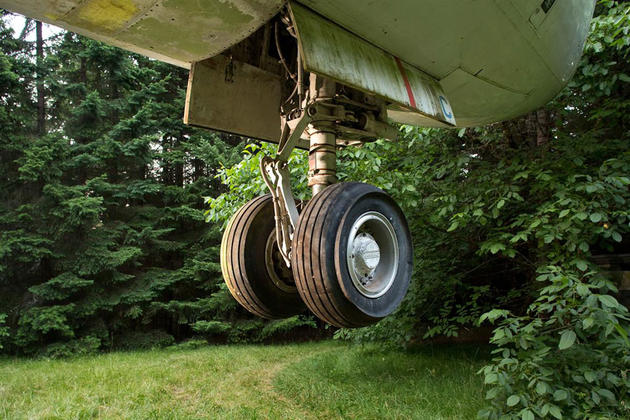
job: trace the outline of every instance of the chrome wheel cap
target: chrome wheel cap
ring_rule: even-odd
[[[387,292],[394,282],[398,268],[399,251],[397,237],[391,222],[380,212],[370,211],[361,215],[354,223],[351,228],[347,248],[347,264],[353,284],[360,293],[369,298],[378,298]]]

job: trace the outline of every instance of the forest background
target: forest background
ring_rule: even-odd
[[[391,193],[404,209],[414,238],[415,263],[412,287],[398,312],[376,325],[358,330],[331,330],[307,313],[286,320],[264,321],[254,318],[236,304],[222,281],[218,257],[222,227],[241,204],[266,191],[257,171],[260,158],[274,148],[238,137],[190,128],[181,123],[187,71],[65,32],[44,39],[41,24],[27,20],[23,31],[13,32],[3,11],[0,24],[0,353],[60,357],[119,349],[153,348],[193,339],[222,343],[300,340],[335,335],[338,339],[379,342],[397,346],[440,337],[483,337],[484,326],[495,349],[493,361],[483,371],[492,407],[481,414],[489,417],[508,412],[523,417],[564,413],[628,413],[630,355],[627,333],[628,311],[621,303],[623,278],[601,267],[601,261],[629,253],[630,165],[630,7],[627,2],[600,0],[581,64],[569,86],[545,107],[516,120],[471,129],[441,130],[402,126],[400,142],[379,142],[341,152],[339,178],[373,183]],[[306,155],[297,152],[292,159],[293,181],[301,198],[306,198]]]

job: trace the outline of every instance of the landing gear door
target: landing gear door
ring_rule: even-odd
[[[343,84],[388,100],[391,104],[388,110],[388,117],[397,122],[440,127],[451,127],[457,125],[450,103],[438,81],[433,77],[359,37],[298,3],[293,1],[289,3],[296,29],[305,70],[327,77]]]
[[[221,55],[193,64],[190,72],[185,109],[184,123],[199,127],[234,133],[244,136],[276,143],[280,140],[281,131],[280,108],[281,102],[281,80],[279,76],[248,64],[237,61],[223,55]]]

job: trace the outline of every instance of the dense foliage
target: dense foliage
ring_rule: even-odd
[[[288,321],[268,324],[254,319],[236,305],[222,281],[218,259],[220,227],[206,224],[202,212],[203,196],[219,194],[222,185],[215,177],[217,167],[230,164],[241,153],[240,138],[195,130],[184,126],[181,119],[188,72],[65,32],[46,40],[30,40],[31,22],[27,21],[24,34],[16,34],[0,22],[0,123],[4,129],[0,135],[0,344],[6,351],[61,356],[105,349],[161,346],[196,335],[219,341],[258,340],[284,334],[294,326],[312,326],[312,321],[298,317]],[[43,95],[44,110],[36,99]]]
[[[414,239],[415,263],[412,287],[398,312],[371,328],[338,331],[337,337],[361,341],[387,341],[398,344],[445,335],[463,339],[488,337],[496,347],[494,361],[480,372],[486,379],[490,408],[479,413],[483,417],[506,418],[628,416],[630,353],[627,310],[616,298],[618,290],[610,275],[593,263],[593,255],[628,254],[630,194],[630,64],[630,6],[624,2],[600,1],[583,60],[571,84],[548,106],[514,121],[459,131],[401,127],[403,141],[392,143],[380,141],[360,149],[350,148],[340,153],[340,178],[374,183],[392,194],[405,210]],[[241,163],[220,172],[229,190],[218,198],[209,200],[209,220],[224,220],[243,202],[264,191],[264,186],[251,175],[263,154],[273,152],[267,147],[249,152]],[[306,159],[298,153],[294,162],[294,181],[303,187]],[[497,324],[490,337],[489,320]]]

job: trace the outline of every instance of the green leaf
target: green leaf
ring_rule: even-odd
[[[451,232],[455,230],[459,225],[459,221],[455,220],[450,226],[447,230],[447,232]]]
[[[540,395],[544,395],[547,391],[547,387],[546,383],[542,382],[538,382],[535,389],[536,389],[536,392]]]
[[[553,395],[554,400],[556,401],[560,401],[564,400],[568,397],[568,393],[564,390],[556,390]]]
[[[497,383],[498,377],[496,373],[491,373],[486,375],[485,376],[484,383],[487,384]]]
[[[584,284],[578,284],[576,288],[577,291],[580,296],[585,296],[589,294],[589,290],[591,290]]]
[[[589,318],[585,318],[582,322],[584,330],[589,328],[593,325],[594,321],[595,320],[591,317],[587,317]]]
[[[586,371],[584,374],[584,378],[590,383],[596,381],[597,377],[597,375],[592,371]]]
[[[560,341],[558,347],[560,350],[564,350],[570,348],[574,343],[576,339],[576,335],[574,331],[572,330],[566,330],[561,334]]]
[[[622,337],[626,343],[626,345],[630,346],[630,341],[628,338],[628,333],[619,323],[615,323],[614,326],[615,328]]]
[[[614,401],[616,400],[615,396],[610,390],[606,389],[600,389],[596,391],[598,392],[597,393],[603,397],[608,399],[612,401]]]
[[[586,271],[588,267],[587,263],[583,260],[577,260],[576,263],[576,267],[581,271]]]
[[[549,413],[557,419],[562,419],[563,417],[560,409],[558,406],[552,405],[549,409]]]
[[[519,403],[520,399],[520,397],[516,395],[511,395],[507,400],[507,405],[510,407],[512,407]]]
[[[602,295],[598,296],[599,301],[600,301],[604,306],[612,308],[620,306],[619,305],[618,301],[613,297],[609,295]]]
[[[489,248],[491,253],[494,254],[495,254],[501,250],[505,250],[506,248],[504,244],[498,243],[493,243]]]
[[[559,218],[563,218],[569,214],[570,212],[570,210],[569,209],[566,209],[562,210],[559,214]]]
[[[586,220],[588,216],[585,212],[579,212],[574,216],[580,220]]]
[[[500,390],[501,392],[501,387],[492,387],[486,394],[485,399],[494,399],[499,393]]]
[[[590,219],[593,223],[597,223],[601,221],[602,219],[602,214],[598,213],[593,213],[590,215]]]
[[[490,321],[492,323],[497,319],[501,317],[505,317],[509,315],[509,311],[505,310],[498,309],[494,309],[480,316],[480,322],[482,322],[486,320]]]
[[[629,83],[630,83],[630,76],[627,75],[623,73],[619,73],[621,74],[618,74],[618,79],[624,82]]]
[[[524,420],[535,420],[535,418],[533,412],[528,409],[526,409],[521,412],[521,419]]]
[[[617,242],[622,242],[622,236],[616,231],[612,233],[612,238]]]
[[[505,332],[503,328],[500,328],[496,330],[493,336],[493,340],[499,340],[505,337]]]
[[[544,404],[541,410],[541,414],[544,418],[548,413],[550,408],[549,404]]]

